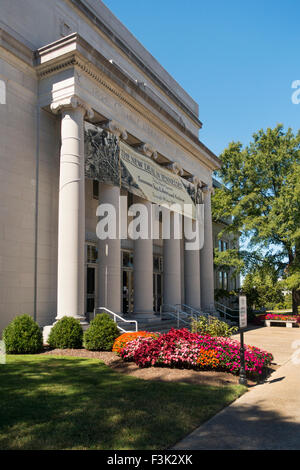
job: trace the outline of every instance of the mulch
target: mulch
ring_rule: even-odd
[[[85,349],[49,349],[40,354],[46,355],[65,356],[98,359],[103,362],[114,371],[135,377],[140,379],[149,380],[169,382],[182,382],[197,385],[202,385],[221,386],[238,384],[239,377],[226,372],[216,371],[198,371],[191,369],[175,369],[164,367],[157,367],[141,368],[132,362],[124,362],[116,353],[110,352],[89,351]],[[248,384],[251,388],[257,383],[248,379]],[[272,366],[264,378],[274,371],[276,367]]]

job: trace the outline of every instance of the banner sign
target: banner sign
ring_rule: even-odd
[[[185,209],[185,215],[190,218],[195,218],[195,206],[191,198],[185,188],[179,176],[158,165],[149,158],[137,152],[127,145],[122,142],[120,144],[120,160],[130,173],[147,200],[162,206],[178,205],[178,208],[174,211],[182,213]]]
[[[247,301],[246,296],[239,296],[239,324],[240,328],[246,328],[247,326]]]

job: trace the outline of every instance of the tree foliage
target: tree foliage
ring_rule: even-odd
[[[213,210],[214,216],[218,221],[232,216],[232,223],[224,227],[224,231],[234,232],[239,231],[249,240],[249,249],[241,253],[237,252],[230,258],[239,261],[239,269],[248,271],[256,265],[256,269],[266,259],[274,268],[278,276],[282,276],[286,287],[291,289],[293,294],[293,309],[295,313],[300,302],[300,131],[295,136],[290,128],[285,132],[282,125],[277,125],[274,129],[260,130],[254,134],[252,140],[249,145],[244,148],[240,142],[231,142],[221,155],[222,166],[219,174],[224,184],[221,188],[217,188],[213,200]],[[240,264],[241,259],[245,265]]]

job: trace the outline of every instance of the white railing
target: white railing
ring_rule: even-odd
[[[182,318],[181,319],[181,315],[185,315],[188,316],[187,312],[182,312],[178,307],[177,305],[163,304],[160,308],[160,316],[162,321],[163,315],[164,313],[176,319],[177,323],[177,328],[179,328],[181,322],[186,323],[184,324],[190,325],[189,321]]]
[[[186,304],[176,304],[175,306],[179,308],[181,312],[182,312],[188,315],[194,320],[199,320],[197,319],[201,316],[208,318],[210,314],[196,309]]]
[[[130,330],[126,330],[119,325],[117,320],[119,319],[122,323],[131,323],[135,324],[135,330],[137,333],[138,329],[138,322],[135,320],[130,320],[126,319],[118,314],[104,307],[99,307],[94,309],[94,319],[96,315],[96,311],[100,310],[99,311],[107,313],[113,316],[113,319],[117,326],[120,330],[121,331],[126,333],[127,332],[133,332]]]
[[[164,313],[171,316],[175,318],[177,322],[177,327],[179,328],[181,322],[189,326],[191,325],[191,320],[198,320],[201,316],[206,318],[209,320],[213,315],[198,310],[188,305],[184,304],[174,304],[176,305],[163,304],[160,310],[161,320]]]

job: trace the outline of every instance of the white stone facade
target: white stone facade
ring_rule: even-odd
[[[206,308],[213,303],[213,247],[210,202],[210,189],[212,185],[212,173],[220,164],[217,157],[199,141],[198,134],[201,124],[198,118],[198,105],[158,63],[100,1],[88,0],[26,0],[26,8],[20,8],[19,0],[2,0],[0,23],[0,313],[0,331],[18,314],[27,313],[33,316],[41,326],[52,324],[57,316],[71,315],[84,320],[87,307],[87,242],[96,247],[96,209],[98,202],[93,196],[93,182],[84,177],[84,160],[83,137],[84,121],[99,125],[114,121],[114,131],[120,139],[128,135],[128,145],[138,145],[156,158],[159,164],[177,164],[184,178],[196,178],[205,189],[205,245],[196,257],[185,256],[182,243],[170,243],[165,252],[172,263],[168,278],[168,265],[164,266],[165,283],[169,283],[168,292],[164,292],[171,300],[184,302],[185,297],[198,308]],[[139,254],[163,256],[163,245],[160,241],[152,246],[135,246],[129,241],[123,241],[118,247],[134,251],[141,275],[150,282],[151,272],[144,271]],[[122,311],[121,256],[120,252],[112,261],[120,270],[111,282],[119,283],[116,294]],[[140,297],[135,298],[141,305],[143,286],[140,279],[135,281]],[[101,294],[101,283],[98,276],[97,298]],[[146,312],[151,307],[144,292]]]

